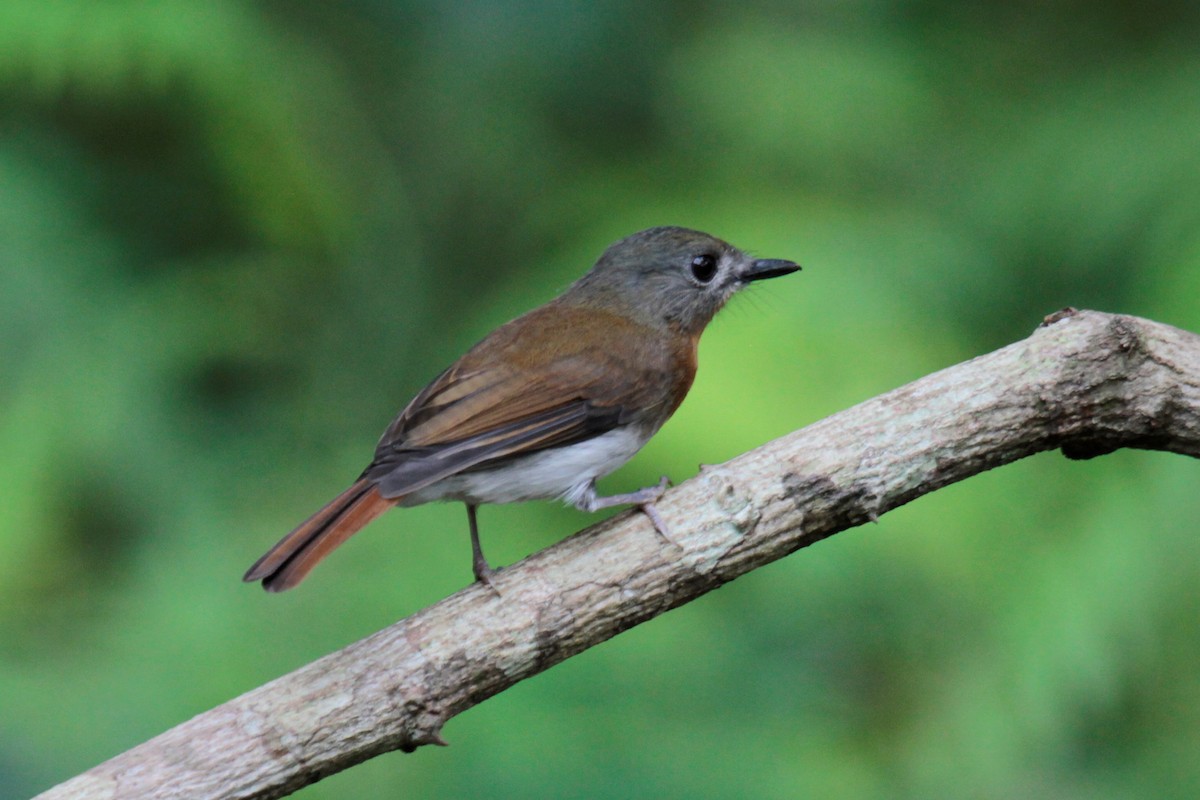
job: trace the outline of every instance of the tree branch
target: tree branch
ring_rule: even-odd
[[[276,798],[383,752],[439,743],[445,721],[516,683],[756,568],[958,480],[1040,451],[1059,448],[1070,458],[1088,458],[1128,446],[1200,456],[1200,336],[1139,318],[1066,310],[1050,317],[1030,338],[901,387],[699,474],[664,497],[657,506],[671,528],[673,543],[662,539],[642,514],[628,514],[597,524],[497,574],[499,596],[477,584],[349,646],[199,716],[43,794],[39,798]]]

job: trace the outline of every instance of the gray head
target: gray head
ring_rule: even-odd
[[[801,268],[791,261],[752,258],[726,242],[704,233],[679,227],[657,227],[638,232],[611,245],[588,273],[571,286],[562,297],[561,301],[616,310],[644,324],[698,334],[734,293],[753,281],[788,274]]]

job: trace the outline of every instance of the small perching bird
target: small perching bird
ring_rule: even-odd
[[[374,459],[353,484],[272,547],[244,574],[245,581],[259,581],[271,592],[294,587],[335,548],[389,508],[450,499],[467,504],[475,579],[489,583],[493,573],[480,548],[475,509],[481,504],[557,498],[588,512],[620,504],[641,506],[664,536],[668,532],[653,503],[664,493],[667,481],[631,493],[600,497],[594,483],[627,462],[678,408],[691,386],[697,366],[697,345],[701,332],[732,295],[753,281],[785,275],[801,269],[789,260],[755,259],[709,234],[678,227],[654,227],[611,244],[589,272],[552,301],[496,329],[425,387],[389,426],[377,445]]]

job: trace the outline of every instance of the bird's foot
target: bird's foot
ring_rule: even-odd
[[[663,475],[658,484],[628,493],[603,497],[597,496],[593,484],[577,507],[589,512],[618,505],[635,505],[649,518],[658,534],[669,544],[678,546],[672,539],[669,533],[669,529],[655,505],[671,485],[669,477]]]
[[[498,574],[498,570],[491,568],[483,558],[473,559],[473,572],[476,582],[485,585],[498,597],[503,597],[493,578]]]

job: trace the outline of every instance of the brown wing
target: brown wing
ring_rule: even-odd
[[[688,364],[679,376],[675,361],[654,332],[615,317],[551,305],[498,329],[420,392],[386,431],[364,476],[376,482],[385,498],[417,491],[447,476],[470,469],[489,468],[545,448],[582,441],[650,416],[659,425],[677,405],[674,386],[684,381],[679,391],[685,393],[692,377]]]

